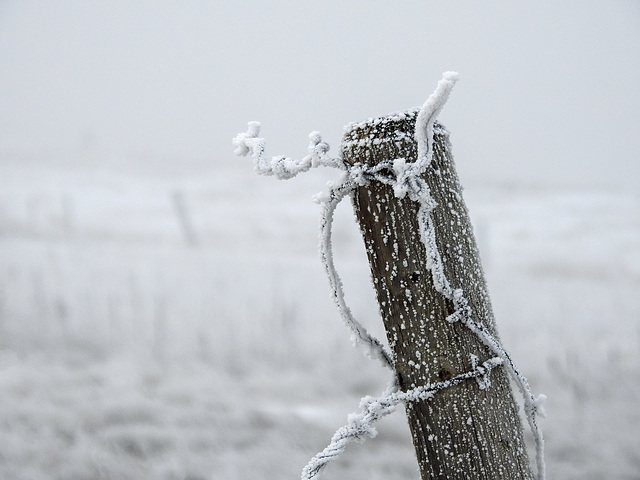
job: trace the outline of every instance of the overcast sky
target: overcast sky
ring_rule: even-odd
[[[167,155],[218,162],[235,162],[230,139],[251,120],[261,121],[269,154],[305,155],[308,132],[318,129],[337,153],[344,124],[423,104],[445,70],[456,70],[462,76],[440,118],[452,133],[453,150],[464,181],[528,181],[553,178],[556,183],[640,185],[640,4],[639,0],[519,1],[254,1],[62,0],[52,1],[0,0],[0,153],[5,152],[105,152],[127,154]]]

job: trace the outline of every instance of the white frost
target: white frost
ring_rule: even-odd
[[[260,123],[253,121],[248,124],[248,131],[238,134],[233,140],[235,154],[241,156],[251,155],[254,160],[255,170],[262,175],[273,175],[280,179],[290,179],[300,173],[308,171],[311,167],[327,166],[345,169],[340,158],[332,158],[328,155],[329,145],[323,141],[319,132],[312,132],[309,137],[308,155],[301,160],[297,160],[282,156],[276,156],[269,160],[265,156],[265,140],[259,136],[260,132]]]

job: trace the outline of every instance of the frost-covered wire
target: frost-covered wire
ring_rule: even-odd
[[[289,179],[314,167],[327,166],[345,169],[343,162],[338,158],[333,158],[328,155],[329,145],[323,142],[319,132],[312,132],[309,137],[308,155],[301,160],[297,160],[282,156],[275,156],[269,161],[265,154],[265,140],[259,136],[261,126],[259,122],[249,122],[247,132],[238,134],[232,141],[235,148],[234,153],[240,156],[251,154],[254,160],[255,170],[262,175],[273,175],[280,179]]]
[[[247,132],[239,134],[233,139],[236,155],[252,155],[257,173],[264,175],[274,175],[280,179],[289,179],[314,167],[325,166],[341,169],[345,172],[336,184],[330,184],[328,194],[318,194],[315,198],[316,202],[323,205],[321,221],[319,250],[332,292],[332,297],[345,324],[352,330],[354,343],[363,346],[366,354],[372,358],[378,359],[387,367],[393,370],[394,365],[392,356],[378,339],[369,333],[365,327],[355,319],[345,300],[342,281],[334,265],[332,245],[332,227],[335,210],[344,197],[350,194],[357,185],[362,185],[368,175],[360,168],[349,167],[339,158],[332,158],[328,155],[329,145],[323,142],[318,132],[313,132],[309,135],[310,143],[308,148],[309,154],[301,160],[297,160],[282,156],[273,157],[270,161],[265,156],[265,140],[259,137],[260,127],[259,122],[250,122]]]
[[[524,410],[536,444],[537,480],[545,480],[544,443],[541,429],[537,423],[537,416],[544,416],[544,395],[534,396],[526,379],[519,371],[499,340],[481,323],[473,320],[471,307],[462,289],[454,289],[448,280],[437,244],[436,231],[432,214],[437,205],[426,181],[421,177],[433,159],[433,128],[436,120],[459,76],[454,72],[446,72],[433,93],[418,112],[413,137],[418,146],[416,162],[408,162],[402,157],[370,166],[360,163],[349,165],[340,158],[333,158],[328,155],[329,147],[316,131],[310,134],[309,154],[301,160],[280,156],[267,160],[265,153],[265,140],[259,137],[260,126],[259,122],[249,122],[248,132],[237,135],[233,140],[236,155],[252,155],[257,173],[265,175],[274,175],[280,179],[289,179],[314,167],[327,166],[342,170],[343,174],[337,183],[329,186],[329,193],[316,196],[316,201],[323,206],[320,233],[320,253],[330,284],[334,301],[344,322],[353,332],[354,343],[364,346],[367,354],[382,361],[384,365],[393,369],[394,363],[392,354],[354,318],[345,300],[342,283],[334,264],[331,238],[333,217],[337,205],[357,187],[376,181],[391,186],[397,199],[406,196],[418,203],[418,220],[421,239],[426,249],[427,267],[431,272],[435,289],[454,304],[454,312],[446,318],[451,323],[458,321],[475,334],[484,345],[496,356],[480,365],[478,357],[471,357],[472,370],[446,381],[420,387],[399,393],[396,379],[380,398],[364,397],[361,402],[361,414],[351,414],[348,424],[337,431],[328,446],[311,460],[302,473],[302,480],[312,480],[326,464],[338,456],[354,440],[362,441],[377,434],[373,425],[377,420],[393,411],[399,402],[412,402],[431,399],[438,391],[475,377],[481,388],[486,389],[490,385],[489,372],[496,366],[503,364],[515,382],[524,400]]]
[[[472,370],[454,377],[445,381],[425,385],[403,392],[398,390],[397,382],[392,383],[378,399],[368,396],[362,398],[360,404],[361,413],[348,415],[348,424],[337,430],[328,446],[310,460],[302,472],[301,480],[313,480],[327,464],[341,454],[352,441],[363,442],[368,438],[373,438],[378,435],[374,424],[383,417],[394,412],[398,404],[410,402],[427,401],[434,397],[437,392],[474,378],[482,385],[490,385],[489,374],[492,369],[502,364],[502,360],[498,357],[490,359],[478,366],[477,356],[475,362],[472,358]]]
[[[379,340],[368,332],[354,317],[345,300],[342,281],[334,265],[332,243],[332,227],[335,210],[340,201],[352,192],[355,182],[347,173],[338,184],[331,187],[327,197],[316,197],[316,200],[324,206],[321,218],[320,243],[319,247],[321,258],[327,274],[332,292],[332,296],[345,323],[352,330],[354,343],[365,347],[365,353],[372,358],[380,360],[386,366],[393,370],[394,364],[392,354],[387,351]]]

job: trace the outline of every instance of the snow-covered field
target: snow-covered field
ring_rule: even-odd
[[[137,167],[136,159],[89,158],[71,162],[62,157],[42,159],[7,157],[0,161],[0,479],[249,479],[298,478],[303,465],[324,446],[365,394],[380,394],[389,375],[354,349],[333,305],[317,254],[318,207],[309,198],[323,188],[331,172],[313,172],[284,183],[254,175],[248,159],[196,171],[170,159],[155,169]],[[502,339],[537,393],[546,393],[548,418],[544,421],[549,479],[640,479],[640,222],[640,192],[548,186],[478,185],[462,176],[467,203],[475,226]],[[418,475],[403,411],[381,421],[378,438],[353,446],[325,471],[326,478],[375,479],[418,479]],[[359,237],[348,203],[338,210],[335,238],[336,260],[354,313],[377,335],[383,335]]]

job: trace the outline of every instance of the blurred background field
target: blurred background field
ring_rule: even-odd
[[[169,176],[126,166],[107,173],[90,161],[73,165],[32,159],[2,163],[0,247],[0,404],[0,472],[3,478],[264,478],[296,476],[309,458],[322,448],[364,395],[381,393],[389,374],[354,349],[332,303],[317,252],[318,207],[310,197],[322,189],[331,172],[317,171],[284,183],[255,175],[248,159],[187,176]],[[526,189],[469,184],[465,194],[477,234],[501,335],[536,392],[548,395],[548,419],[544,420],[550,478],[636,478],[640,460],[637,449],[640,349],[640,198],[634,192],[532,186]],[[378,438],[351,447],[327,472],[328,478],[418,478],[403,412],[383,421]],[[364,253],[349,203],[339,208],[334,239],[338,267],[345,280],[347,297],[357,316],[382,337]]]

